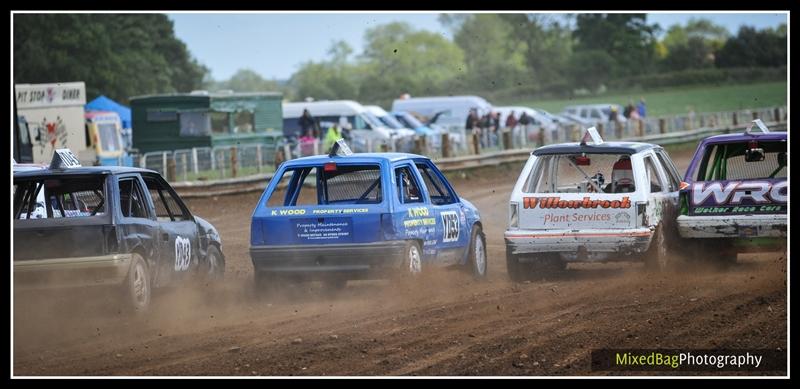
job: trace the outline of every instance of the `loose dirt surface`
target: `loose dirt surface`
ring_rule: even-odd
[[[268,296],[252,292],[252,266],[248,255],[250,214],[261,193],[254,193],[189,201],[190,209],[219,228],[228,262],[224,285],[166,290],[155,296],[153,310],[146,315],[132,316],[118,311],[108,291],[81,291],[79,295],[57,293],[32,295],[16,293],[14,306],[13,371],[15,375],[237,375],[249,376],[437,375],[562,375],[611,374],[590,370],[590,350],[604,348],[734,349],[750,348],[787,350],[787,279],[785,254],[740,255],[738,264],[724,270],[696,267],[678,272],[652,273],[635,263],[571,264],[565,272],[551,279],[515,284],[508,281],[502,235],[506,224],[508,197],[522,164],[489,169],[478,173],[449,174],[459,194],[473,202],[482,211],[489,255],[489,281],[476,282],[465,271],[443,269],[432,271],[417,280],[350,282],[343,291],[332,293],[315,284],[288,285]],[[672,155],[684,170],[692,151]],[[786,375],[786,370],[768,373]]]

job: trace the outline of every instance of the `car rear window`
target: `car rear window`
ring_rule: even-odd
[[[776,142],[758,142],[757,146],[764,150],[764,160],[747,162],[745,156],[745,152],[749,147],[748,142],[718,144],[708,145],[695,177],[696,181],[718,180],[764,179],[787,178],[786,160],[787,154],[787,143],[780,141]]]
[[[280,181],[279,186],[271,193],[267,203],[268,207],[308,205],[357,204],[377,204],[383,201],[380,166],[376,165],[344,165],[330,166],[327,170],[322,166],[301,167],[288,169],[279,177],[275,177]]]
[[[105,176],[89,176],[65,177],[45,177],[15,181],[14,192],[14,219],[43,219],[88,217],[102,215],[106,212],[105,189]]]
[[[574,154],[546,155],[538,157],[536,164],[533,168],[523,188],[525,193],[623,193],[634,192],[636,188],[629,154],[610,154]]]

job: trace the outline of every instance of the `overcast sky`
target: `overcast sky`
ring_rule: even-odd
[[[362,51],[364,33],[368,28],[395,21],[407,22],[416,28],[439,33],[452,40],[450,32],[437,21],[438,13],[291,13],[176,13],[167,15],[174,21],[176,35],[185,42],[194,57],[211,69],[211,76],[217,80],[227,79],[240,68],[251,68],[266,78],[287,79],[304,62],[311,60],[318,61],[325,59],[327,51],[333,41],[344,40],[352,46],[356,54]],[[789,21],[786,13],[704,13],[694,11],[687,13],[648,13],[648,23],[658,23],[664,31],[673,24],[684,24],[690,17],[704,17],[724,26],[734,35],[743,24],[759,28],[774,27]]]

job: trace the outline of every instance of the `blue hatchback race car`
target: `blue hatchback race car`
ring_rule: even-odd
[[[485,239],[478,210],[469,202],[460,198],[445,177],[428,157],[402,153],[370,153],[338,155],[332,153],[328,156],[314,156],[287,161],[280,166],[261,197],[252,215],[250,252],[257,286],[265,286],[277,277],[323,281],[330,286],[343,287],[348,280],[385,278],[394,273],[418,274],[430,265],[444,266],[461,265],[479,279],[486,277],[487,267]]]

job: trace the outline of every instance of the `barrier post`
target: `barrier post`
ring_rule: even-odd
[[[662,135],[663,134],[666,132],[666,119],[662,118],[659,118],[659,131]]]
[[[505,150],[509,150],[512,148],[511,139],[511,135],[510,131],[503,131],[502,134],[502,138],[503,146]]]
[[[171,158],[167,160],[167,180],[172,183],[175,179],[176,173],[176,164],[174,159],[172,158]],[[166,153],[163,154],[166,155]]]
[[[449,158],[450,156],[450,149],[449,134],[445,133],[441,135],[442,155],[443,158]]]
[[[262,159],[262,155],[261,144],[258,144],[256,148],[256,155],[257,173],[261,173],[262,171],[262,163],[263,165]]]
[[[236,146],[232,146],[234,147],[231,147],[231,161],[232,177],[235,178],[237,177],[238,167],[238,157],[237,152],[238,150]]]

